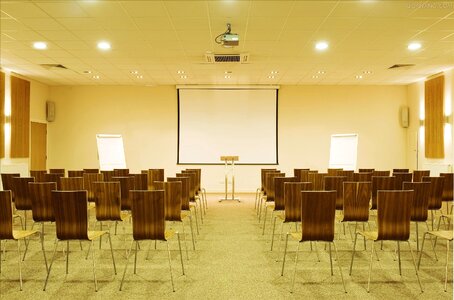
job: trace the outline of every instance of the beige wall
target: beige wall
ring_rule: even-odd
[[[56,101],[56,120],[48,125],[49,142],[48,158],[48,167],[63,167],[67,169],[78,169],[98,166],[95,134],[100,133],[123,134],[127,164],[133,173],[148,168],[166,168],[166,176],[172,176],[176,171],[190,166],[176,166],[177,130],[177,106],[175,86],[145,87],[121,86],[86,86],[70,87],[50,87],[50,100]],[[399,107],[407,104],[407,86],[282,86],[279,92],[279,151],[280,163],[279,168],[291,176],[294,167],[308,167],[324,170],[328,167],[330,138],[331,134],[344,133],[359,133],[358,160],[358,167],[374,167],[380,169],[390,169],[394,167],[405,167],[407,160],[407,130],[399,127]],[[237,191],[252,191],[259,185],[259,169],[264,166],[238,166],[236,172]],[[203,166],[203,182],[209,191],[223,191],[224,166]]]

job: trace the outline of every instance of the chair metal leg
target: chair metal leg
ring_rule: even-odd
[[[51,268],[53,264],[55,256],[56,253],[59,240],[56,240],[56,242],[54,248],[53,254],[51,260],[51,262],[48,269],[46,277],[45,282],[43,289],[43,291],[45,291],[47,286],[49,275],[50,277]]]
[[[288,232],[286,235],[285,249],[284,247],[283,261],[282,264],[281,276],[283,276],[284,272],[285,261],[287,249],[288,242],[288,238],[290,234]]]
[[[272,232],[271,245],[271,251],[273,251],[274,238],[275,228],[277,216],[275,216],[274,219]]]
[[[173,279],[172,269],[171,264],[171,257],[169,245],[168,241],[166,241],[168,253],[169,267],[171,280],[173,292],[175,292],[174,284]]]
[[[195,241],[193,227],[192,217],[191,215],[187,216],[189,217],[190,225],[191,233],[193,248],[194,252],[195,250]]]
[[[43,254],[46,270],[46,272],[48,271],[48,267],[47,260],[44,247],[44,239],[42,238],[42,234],[40,234],[40,238],[41,246]]]
[[[129,260],[129,259],[134,241],[132,241],[130,245],[130,247],[126,258],[126,262],[122,278],[119,290],[122,291],[122,288],[126,272]]]
[[[426,237],[426,236],[428,233],[427,231],[423,236],[423,238],[420,252],[419,253],[419,257],[417,267],[418,271],[420,267],[421,258],[422,258],[423,249]]]
[[[97,284],[96,273],[95,256],[95,247],[92,245],[93,250],[92,251],[92,258],[93,274],[94,278],[95,292],[97,292]],[[93,244],[94,241],[92,239],[91,244]]]
[[[352,256],[351,261],[350,267],[349,274],[351,277],[352,271],[352,270],[354,258],[356,246],[356,243],[358,234],[356,231],[355,236],[355,238],[353,246]]]
[[[91,242],[89,245],[89,247],[87,251],[86,257],[84,258],[87,260],[91,250],[92,244]],[[82,246],[81,245],[81,241],[79,241],[81,248]]]
[[[446,253],[446,261],[445,278],[444,291],[447,292],[447,285],[448,273],[449,257],[449,252],[450,254],[449,247],[449,240],[447,240]]]
[[[333,273],[332,259],[331,244],[332,243],[328,243],[329,252],[330,262],[331,276],[335,275]]]
[[[281,249],[282,239],[282,235],[284,222],[281,223],[279,238],[279,244],[278,253],[280,253]]]
[[[116,266],[114,257],[112,244],[111,239],[110,233],[107,233],[108,235],[109,242],[110,246],[112,259],[114,270],[115,276],[117,273]]]
[[[22,278],[22,274],[21,265],[22,261],[20,249],[20,241],[18,238],[17,242],[18,256],[19,271],[20,285],[20,291],[22,291],[22,285],[23,287]]]
[[[102,241],[102,236],[100,236],[99,239],[99,249],[101,249]],[[100,224],[100,231],[104,230],[103,229],[103,225],[101,221],[99,222]]]
[[[416,266],[416,264],[412,249],[409,241],[407,240],[408,247],[409,247],[412,258],[412,260],[415,270],[418,282],[418,283],[420,287],[421,292],[423,292],[423,288],[421,283],[420,280],[418,272],[418,268]],[[422,250],[421,248],[421,252],[422,254]]]
[[[188,249],[186,239],[185,229],[184,222],[182,219],[181,223],[182,225],[183,237],[185,249],[187,260],[189,260],[188,251]]]
[[[416,224],[415,223],[416,227],[416,240],[417,248],[417,252],[419,252],[419,233],[418,226],[418,222],[415,222]]]
[[[370,282],[372,266],[374,247],[374,241],[372,241],[372,243],[370,259],[369,271],[368,280],[367,291],[369,294],[370,290]]]
[[[67,247],[66,251],[67,249],[66,253],[67,251],[66,256],[66,274],[68,274],[69,257],[69,239],[67,242]]]
[[[178,244],[180,253],[180,257],[182,269],[182,274],[185,275],[183,260],[181,245],[180,239],[180,235],[177,231]]]
[[[138,244],[140,242],[136,241],[135,242],[135,250],[134,265],[134,274],[136,274],[136,264],[137,260]]]
[[[268,210],[266,206],[266,203],[265,205],[265,209],[264,207],[265,211],[264,213],[263,228],[262,234],[263,236],[265,232],[266,222],[267,210]]]
[[[197,210],[195,206],[194,209],[194,213],[196,225],[197,234],[199,235],[199,227],[198,223]]]
[[[300,242],[298,242],[296,253],[295,261],[294,272],[292,282],[291,293],[293,293],[294,289],[295,278],[296,276],[296,271],[298,259],[299,248]]]
[[[402,277],[401,266],[401,259],[400,248],[400,244],[398,240],[397,242],[397,246],[398,260],[399,269],[399,273]]]
[[[363,236],[364,246],[364,250],[367,250],[366,240],[365,236]],[[363,221],[362,226],[364,232],[365,230],[365,225]],[[368,222],[369,227],[370,229],[370,226]]]
[[[341,266],[339,262],[339,257],[336,245],[334,241],[333,242],[333,243],[336,255],[336,259],[339,269],[340,273],[343,286],[345,293],[347,293],[344,280],[343,275],[343,274]]]

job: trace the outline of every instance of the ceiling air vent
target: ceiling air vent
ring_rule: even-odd
[[[66,67],[60,64],[41,64],[41,66],[47,69],[67,69]]]
[[[239,54],[219,54],[207,53],[206,52],[205,57],[207,63],[247,63],[249,59],[249,54],[245,53]]]
[[[413,64],[397,64],[393,65],[387,69],[405,68],[413,67],[415,65]]]

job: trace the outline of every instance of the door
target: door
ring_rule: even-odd
[[[47,124],[43,123],[31,122],[31,161],[30,170],[45,170],[47,165]]]

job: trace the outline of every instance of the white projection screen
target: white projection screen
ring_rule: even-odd
[[[220,156],[227,155],[239,156],[238,164],[278,164],[277,141],[277,115],[278,93],[276,88],[264,89],[187,89],[179,88],[178,93],[179,116],[178,149],[178,164],[221,164]]]

